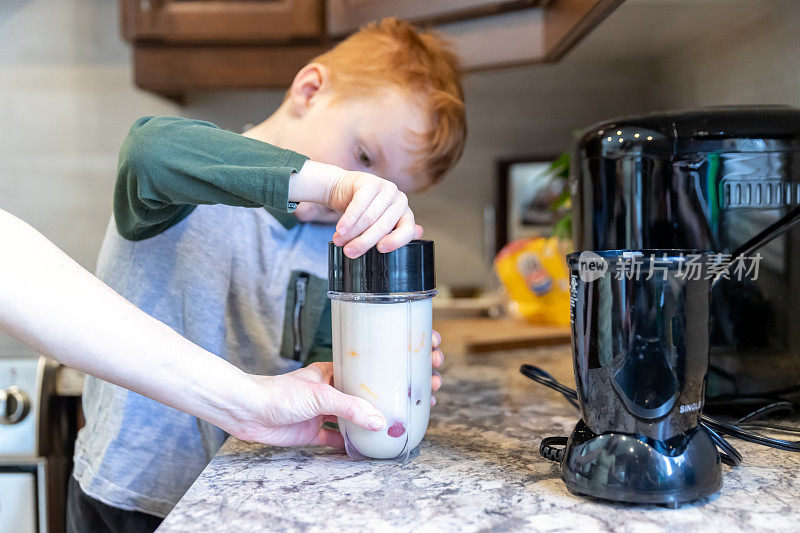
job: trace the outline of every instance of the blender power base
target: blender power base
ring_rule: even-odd
[[[562,462],[562,478],[570,492],[600,499],[643,504],[660,504],[675,508],[681,504],[702,498],[718,491],[722,485],[721,461],[715,446],[706,432],[699,428],[689,435],[678,453],[666,454],[633,435],[610,433],[599,435],[592,432],[581,419],[577,424],[568,440]]]

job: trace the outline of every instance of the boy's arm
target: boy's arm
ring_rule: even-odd
[[[222,204],[250,207],[266,206],[284,210],[289,208],[288,194],[290,177],[303,166],[308,157],[224,130],[208,122],[172,117],[142,117],[134,123],[120,151],[114,201],[114,214],[118,230],[122,236],[130,240],[139,240],[151,237],[180,222],[199,204]]]
[[[206,122],[171,117],[144,117],[135,123],[121,148],[114,202],[115,221],[120,235],[131,240],[146,239],[166,230],[188,216],[195,205],[217,203],[250,207],[266,206],[287,210],[292,207],[291,203],[308,202],[318,203],[342,213],[332,240],[351,258],[358,257],[375,245],[380,252],[389,252],[404,245],[421,233],[421,227],[416,225],[405,194],[394,183],[369,173],[349,171],[333,165],[307,160],[306,156],[220,129]]]

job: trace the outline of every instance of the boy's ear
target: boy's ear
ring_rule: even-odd
[[[289,91],[289,100],[292,112],[298,116],[302,116],[312,104],[315,96],[328,89],[330,82],[329,69],[324,65],[317,63],[310,63],[301,69],[295,77]]]

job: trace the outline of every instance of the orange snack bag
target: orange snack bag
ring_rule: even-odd
[[[494,268],[500,280],[523,318],[534,324],[569,325],[569,289],[568,274],[565,261],[566,244],[555,237],[541,238],[524,239],[510,242],[499,252],[494,262]]]

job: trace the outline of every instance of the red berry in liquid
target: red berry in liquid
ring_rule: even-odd
[[[396,422],[389,427],[387,432],[389,436],[396,438],[400,437],[405,433],[406,429],[401,422]]]

